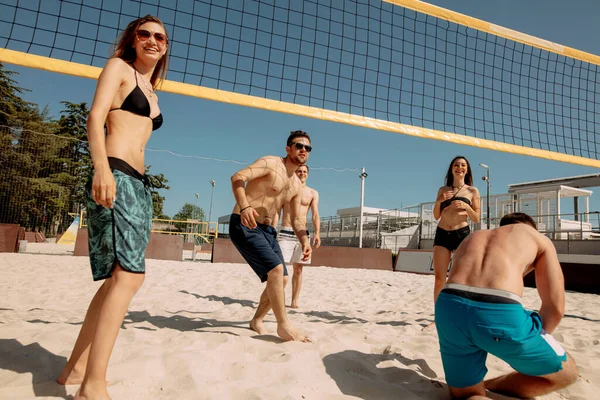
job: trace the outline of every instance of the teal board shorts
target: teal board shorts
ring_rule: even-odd
[[[443,288],[435,304],[435,319],[440,345],[442,361],[448,385],[457,388],[463,388],[475,385],[482,381],[488,371],[485,365],[488,352],[508,363],[513,369],[525,375],[536,376],[546,375],[560,371],[563,363],[567,358],[566,352],[556,340],[542,329],[542,320],[537,312],[526,310],[522,306],[520,297],[515,294],[501,290],[480,288],[450,283]]]
[[[90,262],[94,281],[110,278],[117,263],[125,270],[134,273],[145,273],[145,254],[150,235],[153,211],[149,180],[124,161],[116,158],[109,157],[109,162],[116,184],[116,199],[111,210],[96,204],[91,195],[91,178],[88,183],[87,192],[87,208],[88,242]]]

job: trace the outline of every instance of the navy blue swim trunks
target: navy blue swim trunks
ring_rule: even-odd
[[[251,229],[242,225],[240,214],[231,214],[230,218],[229,231],[230,239],[243,257],[262,281],[263,282],[267,281],[268,273],[280,264],[282,264],[284,269],[284,276],[288,275],[282,252],[277,241],[277,232],[275,228],[269,225],[261,224],[257,224],[257,228]]]

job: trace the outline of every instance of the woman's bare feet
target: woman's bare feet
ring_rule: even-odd
[[[78,385],[82,383],[85,374],[85,370],[82,371],[67,364],[64,368],[61,373],[57,379],[57,383],[64,385]]]
[[[290,325],[286,324],[284,325],[278,325],[277,332],[280,337],[285,341],[293,341],[308,342],[312,342],[310,338],[299,333],[293,329],[292,329]]]
[[[298,302],[292,302],[290,307],[295,309],[299,308],[298,304],[296,303]]]
[[[74,400],[111,400],[111,399],[106,388],[106,386],[98,385],[95,387],[91,384],[87,385],[83,384],[79,389],[74,397]]]
[[[266,334],[266,331],[263,325],[262,321],[259,321],[255,319],[252,319],[250,322],[250,329],[256,332],[260,335],[262,335]]]

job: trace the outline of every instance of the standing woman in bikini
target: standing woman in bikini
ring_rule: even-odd
[[[168,38],[162,22],[155,17],[148,15],[130,23],[120,37],[114,52],[99,77],[95,94],[87,122],[88,135],[93,166],[93,177],[88,185],[88,202],[87,207],[90,262],[94,281],[105,280],[92,300],[70,358],[58,379],[62,385],[81,384],[74,399],[109,399],[106,382],[107,367],[120,328],[131,300],[143,283],[145,274],[145,252],[149,238],[152,215],[152,202],[148,179],[145,175],[144,150],[153,130],[163,125],[154,88],[166,77]]]
[[[446,281],[448,268],[451,258],[451,254],[470,233],[468,219],[477,224],[480,220],[480,195],[478,189],[472,185],[472,173],[469,162],[465,157],[456,156],[450,164],[446,176],[446,185],[438,190],[436,203],[433,212],[434,218],[439,221],[434,240],[433,255],[433,262],[435,279],[434,292],[434,304]]]

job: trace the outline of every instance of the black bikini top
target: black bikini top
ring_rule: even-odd
[[[470,206],[471,206],[471,202],[470,199],[463,197],[453,197],[444,201],[440,204],[440,212],[441,212],[453,202],[453,201],[458,200],[462,201],[466,203]]]
[[[112,109],[109,111],[120,110],[126,111],[138,115],[150,118],[151,109],[150,104],[146,96],[139,86],[137,78],[137,70],[133,68],[136,81],[136,86],[129,94],[122,103],[121,107]],[[163,123],[162,113],[152,119],[152,131],[159,129]]]

